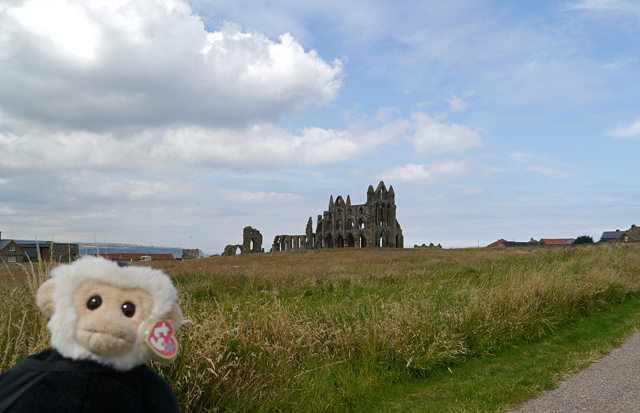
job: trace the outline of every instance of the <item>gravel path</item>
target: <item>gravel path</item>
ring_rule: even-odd
[[[546,392],[538,398],[524,404],[512,412],[516,413],[535,412],[584,412],[613,413],[640,412],[640,334],[636,334],[625,341],[621,347],[612,351],[609,355],[596,362],[591,366],[561,383],[559,387],[554,390]]]

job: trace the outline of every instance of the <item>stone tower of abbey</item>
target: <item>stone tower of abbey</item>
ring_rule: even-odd
[[[367,198],[364,204],[352,205],[349,195],[345,201],[341,195],[336,198],[330,197],[328,209],[322,215],[318,215],[316,228],[314,233],[312,218],[310,217],[306,227],[305,235],[277,235],[274,239],[272,251],[305,250],[327,248],[342,248],[346,247],[365,248],[403,248],[404,241],[401,228],[396,218],[395,194],[392,185],[388,190],[381,180],[376,190],[371,184],[367,191]]]

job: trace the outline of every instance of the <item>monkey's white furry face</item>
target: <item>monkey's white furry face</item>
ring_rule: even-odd
[[[55,285],[52,295],[53,312],[48,323],[52,346],[64,356],[76,360],[89,359],[122,370],[127,370],[150,361],[149,356],[136,344],[131,345],[124,343],[130,341],[133,332],[118,331],[110,338],[105,336],[103,330],[108,331],[111,320],[106,319],[102,330],[100,320],[95,321],[98,311],[89,315],[94,319],[88,332],[83,323],[79,323],[77,290],[83,286],[95,285],[99,292],[100,285],[112,286],[109,293],[110,297],[121,295],[125,297],[138,290],[138,296],[145,292],[152,298],[152,306],[147,298],[145,302],[144,318],[166,318],[177,309],[179,317],[174,317],[175,329],[179,328],[183,318],[177,305],[177,292],[169,277],[161,271],[147,267],[133,266],[120,267],[117,263],[98,257],[87,256],[69,265],[61,265],[52,270],[51,277]],[[139,311],[136,316],[128,315],[135,323],[135,335],[139,334],[138,328],[142,320],[135,320],[142,315]],[[104,349],[99,345],[92,345],[92,334],[97,341],[105,342],[108,348]],[[108,343],[112,337],[113,344]]]

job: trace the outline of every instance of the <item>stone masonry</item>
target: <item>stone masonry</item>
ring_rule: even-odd
[[[243,229],[243,244],[239,245],[227,245],[221,255],[224,256],[232,256],[236,255],[237,250],[239,249],[241,254],[252,253],[260,253],[265,251],[262,247],[263,237],[259,230],[253,228],[248,226]]]
[[[198,258],[200,253],[198,248],[194,249],[183,249],[182,252],[182,259],[185,260],[190,259],[194,259]]]
[[[305,235],[277,235],[274,239],[271,252],[295,250],[310,250],[314,249],[351,247],[360,248],[403,248],[404,241],[401,228],[396,218],[395,194],[392,185],[388,190],[382,180],[375,191],[371,184],[367,191],[367,202],[359,205],[351,205],[350,195],[345,201],[340,195],[335,200],[330,196],[329,207],[322,215],[318,215],[316,229],[314,233],[312,217],[307,221]]]
[[[50,250],[50,260],[58,262],[71,262],[79,257],[79,244],[69,244],[57,243],[49,242]]]

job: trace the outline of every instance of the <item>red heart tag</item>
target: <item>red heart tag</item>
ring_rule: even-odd
[[[160,320],[154,322],[150,329],[146,329],[146,336],[145,341],[151,351],[151,356],[157,361],[164,363],[172,362],[177,357],[178,349],[177,340],[175,339],[173,326],[169,320]]]

